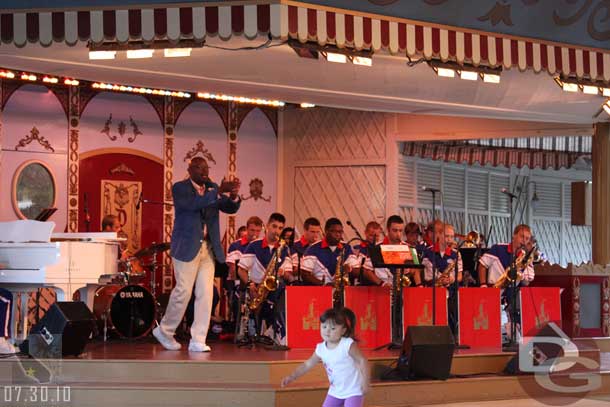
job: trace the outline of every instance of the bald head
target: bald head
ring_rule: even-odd
[[[203,185],[208,178],[209,174],[209,167],[207,162],[204,158],[200,157],[195,157],[189,162],[188,172],[190,177],[192,181],[199,185]]]

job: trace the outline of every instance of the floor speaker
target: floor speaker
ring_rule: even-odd
[[[94,317],[84,302],[56,302],[49,309],[41,320],[32,327],[27,339],[23,344],[21,351],[37,358],[60,358],[64,356],[77,356],[82,353],[91,335],[94,325]]]
[[[406,357],[408,361],[408,379],[434,379],[445,380],[449,377],[455,345],[453,336],[448,326],[409,326],[406,333],[406,337],[403,343],[403,353]]]

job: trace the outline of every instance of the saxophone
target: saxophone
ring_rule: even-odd
[[[343,266],[344,257],[346,244],[344,244],[341,249],[339,256],[337,258],[337,263],[333,277],[334,290],[333,295],[333,302],[336,306],[343,305],[343,288],[349,285],[349,277],[344,273]]]
[[[451,274],[453,273],[457,264],[457,259],[450,264],[449,263],[445,269],[436,280],[436,286],[438,287],[443,286],[442,280],[445,280],[450,279]]]
[[[535,257],[531,255],[538,250],[536,245],[534,245],[531,250],[526,253],[524,250],[521,250],[519,254],[515,260],[515,266],[517,273],[516,277],[516,284],[519,284],[523,279],[523,271],[528,267],[532,265],[534,258]],[[511,278],[510,274],[511,268],[510,264],[494,285],[495,288],[504,288],[514,281],[515,279]]]
[[[266,269],[262,280],[258,287],[257,296],[251,300],[248,306],[251,311],[257,310],[265,300],[270,292],[276,290],[278,285],[277,276],[277,269],[281,265],[277,263],[281,260],[281,252],[286,245],[286,241],[281,239]]]

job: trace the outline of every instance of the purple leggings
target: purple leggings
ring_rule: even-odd
[[[322,406],[323,407],[362,407],[364,404],[364,397],[361,395],[357,396],[353,396],[345,399],[339,399],[327,394],[326,398]]]

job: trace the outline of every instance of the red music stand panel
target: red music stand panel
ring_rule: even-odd
[[[389,288],[372,286],[374,287],[345,287],[345,306],[350,309],[355,313],[357,320],[355,333],[360,345],[365,348],[372,348],[386,344],[391,343],[391,308],[389,292]]]
[[[433,298],[432,288],[427,288],[415,287],[413,288],[405,288],[403,291],[403,322],[403,338],[408,326],[428,325],[432,325],[432,296]],[[447,290],[439,286],[436,290],[436,325],[448,325],[447,304]]]
[[[520,292],[521,316],[522,337],[535,336],[548,322],[554,322],[558,327],[562,327],[561,320],[561,309],[560,288],[556,287],[521,287]]]
[[[332,287],[287,286],[286,289],[286,336],[287,346],[294,348],[314,348],[321,340],[319,319],[322,313],[333,306],[332,301]]]
[[[459,320],[459,343],[474,348],[501,348],[502,344],[501,329],[500,289],[494,288],[460,288],[458,298]]]

